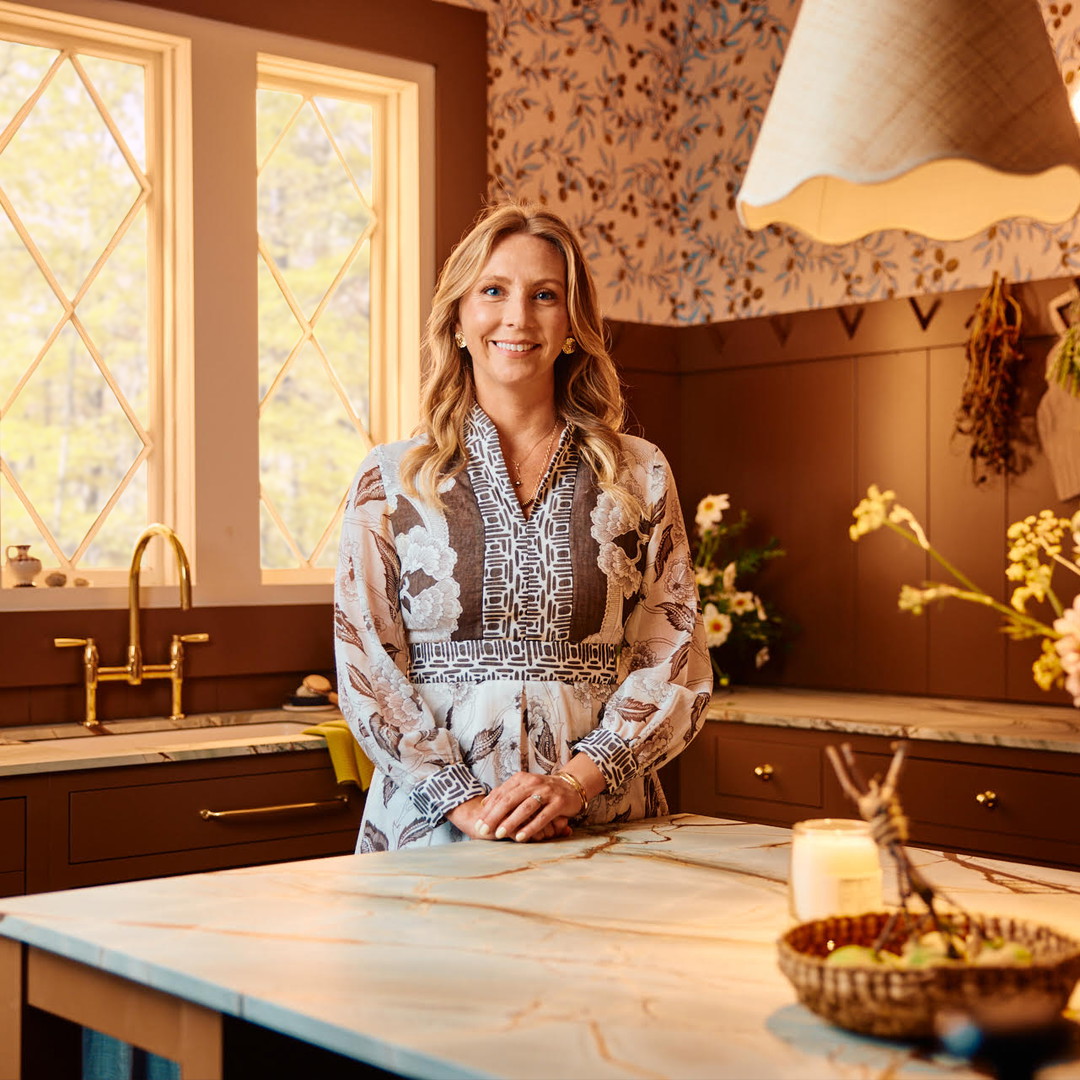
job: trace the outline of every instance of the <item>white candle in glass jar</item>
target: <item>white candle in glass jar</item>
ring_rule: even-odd
[[[862,820],[821,818],[797,822],[793,827],[789,887],[790,913],[799,921],[878,910],[882,907],[882,871],[878,847],[871,834],[869,824]]]

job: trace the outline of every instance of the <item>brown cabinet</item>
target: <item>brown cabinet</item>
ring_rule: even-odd
[[[364,799],[356,787],[337,785],[326,750],[319,750],[75,771],[0,780],[0,896],[353,852]]]
[[[15,895],[24,892],[26,853],[26,822],[25,799],[14,797],[0,799],[0,895]]]
[[[911,739],[900,789],[902,802],[911,827],[912,844],[1080,869],[1080,755]],[[833,731],[710,721],[679,760],[680,810],[785,826],[813,816],[853,817],[858,813],[840,788],[825,753],[826,745],[850,742],[865,775],[883,774],[892,756],[893,739]]]

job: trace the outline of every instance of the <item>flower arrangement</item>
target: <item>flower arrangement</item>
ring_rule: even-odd
[[[729,686],[734,674],[746,668],[751,660],[754,668],[760,668],[770,660],[770,648],[785,632],[784,620],[755,592],[743,587],[744,579],[757,573],[767,561],[785,554],[775,537],[758,546],[740,545],[740,539],[751,521],[745,508],[733,522],[723,521],[724,511],[730,508],[729,495],[706,495],[698,504],[695,518],[698,540],[694,556],[695,576],[712,664],[719,686]]]
[[[1003,631],[1015,640],[1041,638],[1041,653],[1031,666],[1035,683],[1045,691],[1062,684],[1080,708],[1080,594],[1075,596],[1070,607],[1064,607],[1052,584],[1054,571],[1059,566],[1080,577],[1080,511],[1071,518],[1060,518],[1048,509],[1011,524],[1006,531],[1008,554],[1007,579],[1015,584],[1008,604],[999,602],[965,576],[932,546],[920,524],[909,510],[897,502],[895,494],[872,485],[852,513],[855,521],[849,530],[852,541],[885,526],[924,550],[950,575],[956,584],[929,582],[920,587],[902,585],[898,602],[900,608],[919,615],[932,601],[955,598],[980,604],[997,612],[1004,619]],[[1030,602],[1048,605],[1051,614],[1043,619],[1027,611]],[[1066,535],[1072,544],[1072,559],[1062,554]]]

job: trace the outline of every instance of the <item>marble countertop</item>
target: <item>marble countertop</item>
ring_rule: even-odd
[[[776,939],[789,925],[785,892],[790,833],[785,829],[681,814],[537,845],[475,842],[412,851],[341,857],[0,899],[1,934],[407,1076],[658,1080],[664,1077],[819,1080],[830,1078],[974,1078],[977,1074],[956,1058],[919,1056],[908,1044],[870,1040],[830,1027],[799,1004],[776,962]],[[1080,873],[916,850],[915,859],[930,880],[970,910],[1036,919],[1080,938]],[[1071,1060],[1039,1074],[1043,1080],[1080,1076],[1080,1062]]]
[[[707,715],[711,721],[829,730],[918,739],[1080,753],[1080,711],[1066,706],[1045,706],[783,688],[743,687],[715,694]],[[324,749],[324,739],[302,733],[305,728],[341,715],[337,710],[301,712],[271,708],[186,717],[176,722],[166,718],[120,721],[103,724],[112,736],[95,735],[79,723],[0,728],[0,777],[72,770],[246,755]]]
[[[1066,706],[1017,704],[954,699],[820,691],[791,688],[741,687],[715,694],[706,717],[721,722],[804,728],[937,741],[989,745],[1080,754],[1080,710]]]
[[[305,728],[342,715],[337,711],[266,709],[187,716],[177,720],[157,718],[102,723],[105,734],[96,734],[78,723],[0,728],[0,777],[87,769],[249,755],[326,749],[323,737],[303,734]]]

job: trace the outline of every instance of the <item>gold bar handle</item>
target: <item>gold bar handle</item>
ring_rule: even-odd
[[[199,809],[198,814],[204,820],[217,820],[260,816],[299,811],[320,811],[343,810],[348,808],[349,794],[340,794],[328,800],[226,810]]]

